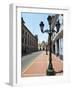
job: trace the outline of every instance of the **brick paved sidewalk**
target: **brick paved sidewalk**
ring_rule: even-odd
[[[41,53],[43,54],[41,54],[37,57],[35,59],[33,63],[32,61],[32,64],[28,66],[28,68],[22,72],[21,76],[23,77],[27,76],[25,77],[34,76],[45,76],[46,75],[46,71],[48,66],[48,62],[50,62],[48,60],[49,56],[45,54],[47,53],[45,52],[45,51]],[[53,53],[52,55],[52,59],[53,67],[56,73],[57,72],[56,76],[57,75],[62,75],[63,67],[63,61],[58,58],[60,57],[56,57]]]

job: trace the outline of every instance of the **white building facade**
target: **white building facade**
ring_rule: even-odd
[[[55,31],[57,31],[57,34],[56,32],[54,34],[53,32],[52,39],[52,52],[56,55],[60,57],[60,59],[64,60],[63,59],[63,15],[59,15],[58,19],[60,23],[60,27],[58,32],[56,26],[55,29],[54,27]]]

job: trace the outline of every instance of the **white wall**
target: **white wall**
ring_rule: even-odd
[[[63,38],[60,38],[59,41],[59,54],[62,55],[63,55]]]

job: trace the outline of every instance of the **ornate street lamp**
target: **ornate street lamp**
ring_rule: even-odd
[[[51,15],[50,17],[49,15],[47,19],[48,20],[49,26],[49,31],[48,29],[44,31],[44,24],[42,20],[40,24],[39,23],[41,31],[42,33],[46,33],[45,32],[49,34],[49,63],[48,68],[46,72],[47,75],[52,76],[50,75],[55,75],[55,72],[53,68],[52,61],[52,50],[51,46],[52,48],[51,44],[52,46],[51,37],[53,32],[57,32],[56,31],[51,29],[52,19]]]
[[[40,26],[42,34],[43,33],[44,25],[43,21],[41,21]]]

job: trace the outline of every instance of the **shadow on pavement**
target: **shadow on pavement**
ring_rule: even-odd
[[[56,75],[58,73],[63,73],[63,70],[56,72],[55,70]]]

